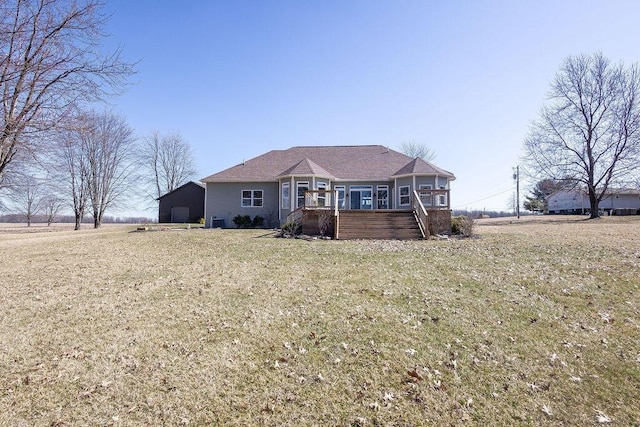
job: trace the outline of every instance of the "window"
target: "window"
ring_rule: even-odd
[[[337,201],[338,209],[345,209],[345,186],[334,186],[334,188],[337,192]]]
[[[296,187],[297,193],[297,203],[296,207],[299,207],[304,206],[305,200],[305,192],[309,190],[309,182],[304,182],[300,181],[302,182],[298,182]]]
[[[241,203],[242,207],[259,207],[263,206],[263,190],[242,190],[242,199]]]
[[[327,205],[326,203],[327,193],[323,192],[319,193],[317,193],[317,205],[321,207],[325,207]],[[317,190],[326,190],[327,188],[327,183],[325,182],[318,182],[317,185]]]
[[[400,186],[399,189],[400,203],[398,204],[403,205],[410,205],[410,186]]]
[[[432,206],[433,202],[433,192],[421,191],[419,193],[421,202],[422,202],[424,206]],[[419,185],[419,190],[430,190],[433,188],[431,184],[423,184]]]
[[[290,184],[287,182],[283,183],[282,184],[282,208],[285,209],[289,209],[291,208],[290,203]]]
[[[377,209],[388,209],[389,206],[388,201],[388,186],[377,186]]]
[[[445,194],[440,194],[439,197],[439,205],[442,206],[446,206],[447,204],[447,195]],[[440,186],[439,188],[443,190],[445,189],[445,186]]]

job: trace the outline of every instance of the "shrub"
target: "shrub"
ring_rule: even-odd
[[[320,235],[324,237],[328,236],[331,230],[333,215],[332,211],[326,210],[322,210],[318,212],[318,224]]]
[[[452,220],[450,213],[445,211],[436,211],[429,214],[428,219],[430,226],[430,230],[433,234],[438,235],[447,235],[451,234]]]
[[[253,220],[252,222],[252,226],[256,228],[263,227],[264,223],[264,219],[262,216],[258,215],[256,215]]]
[[[302,229],[302,225],[300,221],[291,221],[282,225],[280,236],[283,237],[293,237],[301,233]]]
[[[238,228],[248,228],[252,225],[252,221],[250,216],[248,215],[242,215],[238,214],[237,216],[233,218],[234,225],[235,223]]]
[[[472,237],[474,234],[474,230],[475,222],[473,218],[464,215],[460,215],[452,218],[452,233],[464,237]]]

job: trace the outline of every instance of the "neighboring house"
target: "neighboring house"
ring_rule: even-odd
[[[640,191],[632,189],[609,189],[599,204],[599,210],[605,214],[614,215],[619,215],[640,214]],[[588,214],[590,210],[590,204],[588,194],[582,190],[560,190],[547,197],[547,213],[552,214]]]
[[[263,216],[266,226],[278,226],[285,223],[289,214],[305,205],[305,195],[316,190],[313,202],[316,206],[333,206],[340,210],[410,210],[413,191],[420,189],[427,195],[424,200],[425,207],[448,209],[450,184],[455,178],[453,174],[419,158],[413,158],[379,145],[357,146],[300,146],[282,150],[274,150],[202,179],[206,186],[205,213],[208,227],[224,220],[224,226],[233,228],[233,218],[238,215]]]
[[[159,223],[194,223],[199,222],[201,218],[204,218],[205,185],[199,182],[190,181],[174,190],[158,198],[159,202],[159,206],[158,219]]]

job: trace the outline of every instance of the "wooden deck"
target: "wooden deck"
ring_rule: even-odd
[[[346,240],[353,239],[368,239],[401,240],[420,239],[423,237],[413,212],[409,210],[345,210],[339,212],[338,231],[338,239]]]
[[[424,190],[414,191],[412,198],[412,209],[402,210],[339,210],[328,202],[335,199],[335,190],[314,190],[305,192],[305,204],[290,214],[286,221],[300,221],[303,235],[322,235],[344,240],[355,239],[369,239],[402,240],[421,239],[434,234],[451,234],[451,212],[447,204],[440,204],[436,209],[426,209],[421,200],[426,200],[429,206],[434,205],[435,197],[443,197],[448,200],[448,190]],[[321,204],[319,195],[325,193]]]

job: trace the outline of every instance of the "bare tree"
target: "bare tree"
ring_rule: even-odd
[[[54,134],[55,147],[49,159],[50,163],[49,168],[53,176],[53,180],[59,184],[59,193],[65,195],[64,199],[68,200],[75,216],[75,230],[79,230],[86,212],[88,201],[88,183],[87,174],[88,168],[85,152],[85,135],[91,131],[91,125],[86,117],[80,113],[67,118],[63,126],[58,127]]]
[[[120,50],[107,54],[102,54],[100,45],[106,20],[100,13],[104,3],[100,0],[59,1],[55,0],[0,0],[0,98],[2,102],[2,111],[0,115],[0,181],[18,152],[22,151],[35,153],[35,143],[46,140],[41,134],[56,127],[69,112],[73,104],[102,100],[124,87],[125,79],[133,73],[132,65],[124,63],[120,58]]]
[[[56,217],[62,208],[63,204],[63,200],[59,196],[55,194],[50,194],[45,196],[41,200],[41,209],[49,226],[55,221]]]
[[[174,190],[189,180],[196,172],[194,156],[189,143],[177,132],[166,135],[160,135],[158,131],[153,131],[150,136],[146,137],[141,145],[139,155],[139,161],[143,175],[142,180],[147,183],[150,197],[155,200],[167,193]]]
[[[16,212],[23,216],[27,222],[27,226],[30,226],[34,218],[40,211],[43,186],[41,179],[28,172],[19,176],[12,184],[9,190],[9,197]]]
[[[640,159],[640,73],[636,64],[626,68],[623,64],[615,65],[598,53],[591,56],[568,57],[564,62],[551,87],[548,104],[543,106],[538,120],[533,123],[524,145],[530,169],[538,171],[539,177],[578,183],[586,188],[590,202],[590,217],[595,218],[599,216],[598,207],[610,185],[632,179]]]
[[[94,228],[98,228],[101,224],[103,216],[107,208],[122,200],[125,192],[130,189],[132,173],[132,161],[134,138],[132,129],[121,116],[109,112],[101,113],[92,112],[86,115],[87,127],[81,131],[81,155],[85,158],[81,161],[82,167],[81,176],[85,181],[94,220]]]
[[[414,140],[403,142],[400,146],[400,151],[404,154],[410,157],[415,158],[422,158],[423,160],[431,162],[436,159],[436,153],[431,149],[424,144],[418,142]]]

